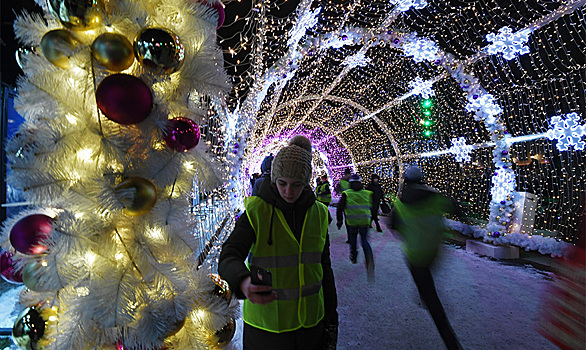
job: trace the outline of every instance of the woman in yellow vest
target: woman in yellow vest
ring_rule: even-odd
[[[238,297],[244,299],[243,310],[244,329],[243,334],[243,349],[248,350],[303,350],[336,349],[338,319],[336,291],[329,250],[328,226],[331,220],[326,206],[317,201],[309,185],[312,172],[311,142],[303,136],[295,136],[275,157],[272,164],[271,182],[264,181],[257,195],[245,199],[246,212],[239,218],[232,233],[223,246],[219,261],[218,272]],[[249,266],[256,266],[271,273],[272,285],[252,284]]]

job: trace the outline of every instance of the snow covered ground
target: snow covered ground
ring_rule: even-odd
[[[493,349],[538,350],[557,349],[534,330],[537,319],[544,290],[551,282],[551,274],[526,266],[512,266],[481,257],[454,246],[446,246],[434,272],[436,287],[452,326],[465,349],[484,350]],[[442,341],[428,312],[421,306],[417,292],[400,250],[400,244],[389,230],[382,233],[370,230],[370,241],[375,255],[376,283],[367,284],[363,253],[359,247],[358,264],[351,264],[348,258],[345,229],[337,230],[334,222],[330,226],[332,260],[337,285],[340,322],[338,349],[343,350],[363,349],[383,350],[392,349],[397,350],[408,349],[425,350],[444,349]],[[18,290],[14,288],[3,294],[0,300],[0,327],[11,328],[16,315],[14,308]],[[238,320],[237,333],[232,343],[227,348],[231,350],[241,349],[241,320]]]

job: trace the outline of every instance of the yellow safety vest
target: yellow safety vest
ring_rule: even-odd
[[[343,192],[346,196],[346,205],[344,211],[346,222],[349,226],[370,226],[372,217],[372,191],[362,190],[357,191],[352,189],[350,189]]]
[[[329,183],[325,183],[317,187],[316,192],[317,196],[317,200],[327,205],[331,202],[331,192],[323,194],[320,193],[323,191],[324,191],[326,186],[330,187],[329,186]]]
[[[339,182],[340,187],[342,190],[342,192],[347,190],[350,189],[350,184],[348,180],[340,179]]]
[[[433,262],[437,255],[443,236],[445,226],[443,215],[451,205],[449,201],[440,195],[436,195],[428,201],[414,205],[406,205],[398,199],[394,201],[394,207],[400,219],[400,223],[397,229],[403,237],[403,241],[402,248],[408,261],[415,266],[427,266]]]
[[[272,287],[278,296],[274,302],[263,305],[254,304],[246,299],[243,304],[243,320],[254,327],[276,333],[291,331],[304,327],[308,328],[317,325],[324,316],[324,301],[322,284],[323,274],[321,259],[326,239],[329,221],[327,207],[317,201],[307,210],[299,242],[295,237],[281,211],[258,197],[247,197],[245,201],[246,213],[255,233],[256,241],[251,248],[247,262],[248,266],[253,265],[267,269],[272,273]],[[268,244],[271,220],[273,224],[272,231],[272,244]]]

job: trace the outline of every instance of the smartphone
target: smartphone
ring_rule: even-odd
[[[272,286],[272,276],[271,272],[265,269],[253,265],[251,266],[250,267],[250,272],[251,280],[252,284],[257,285],[265,285]],[[269,293],[271,292],[267,292],[267,294]]]

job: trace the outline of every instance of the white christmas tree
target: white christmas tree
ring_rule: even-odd
[[[12,174],[9,180],[11,186],[23,189],[29,208],[4,223],[1,239],[2,248],[10,254],[16,271],[21,271],[26,288],[21,297],[23,311],[12,330],[15,341],[22,349],[209,349],[223,346],[233,335],[238,304],[222,280],[196,267],[199,234],[189,208],[194,179],[201,190],[212,190],[222,185],[224,166],[207,157],[203,143],[197,147],[200,135],[198,126],[207,113],[201,102],[205,97],[221,97],[230,88],[223,67],[223,56],[216,43],[216,30],[223,20],[223,6],[218,0],[37,0],[45,16],[23,13],[14,24],[15,32],[22,45],[35,48],[19,59],[25,74],[18,83],[17,110],[26,120],[6,146]]]

